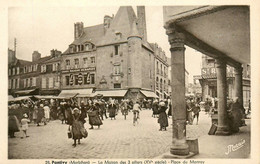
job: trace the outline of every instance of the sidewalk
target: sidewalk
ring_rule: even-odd
[[[250,156],[250,138],[251,120],[246,118],[246,122],[247,126],[240,127],[240,131],[236,134],[234,134],[227,136],[223,136],[209,135],[207,134],[209,130],[211,123],[208,121],[210,121],[210,117],[206,118],[208,116],[203,113],[201,117],[204,119],[199,123],[200,125],[198,126],[194,125],[190,125],[186,126],[187,133],[186,137],[194,137],[198,138],[199,150],[199,154],[196,155],[192,157],[193,159],[206,158],[249,158]],[[155,159],[159,159],[163,158],[164,155],[169,155],[170,153],[169,151],[157,157],[155,157]]]

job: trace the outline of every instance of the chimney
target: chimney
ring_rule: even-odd
[[[52,49],[50,52],[52,57],[59,57],[61,55],[61,51],[59,51],[56,49]]]
[[[105,15],[104,18],[104,28],[107,29],[110,27],[111,20],[114,18],[107,15]]]
[[[32,55],[32,62],[38,61],[41,57],[41,55],[38,51],[34,51]]]
[[[84,26],[82,22],[78,22],[74,24],[74,39],[78,39],[83,33],[83,30]]]
[[[143,6],[137,6],[137,12],[138,26],[138,30],[139,30],[141,35],[143,39],[143,40],[147,41],[147,37],[146,22],[145,11],[145,7]]]
[[[12,50],[8,48],[8,64],[13,63],[15,62],[16,58],[16,56],[15,51]]]

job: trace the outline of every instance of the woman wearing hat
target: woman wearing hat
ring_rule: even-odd
[[[164,129],[166,132],[166,127],[168,127],[168,119],[166,113],[167,108],[164,102],[163,101],[159,103],[159,115],[158,122],[160,125],[160,129],[158,130],[162,131]]]
[[[72,138],[74,141],[73,147],[74,146],[75,148],[76,144],[76,140],[78,140],[78,144],[80,144],[80,139],[84,138],[82,137],[86,138],[88,134],[82,122],[81,120],[80,122],[80,117],[81,113],[79,109],[78,108],[74,108],[72,112],[72,122],[71,126]]]

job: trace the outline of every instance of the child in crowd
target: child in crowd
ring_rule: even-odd
[[[21,124],[22,128],[21,128],[23,132],[22,135],[21,139],[23,139],[24,134],[26,136],[24,137],[29,137],[27,134],[28,127],[28,123],[31,121],[28,119],[28,117],[26,113],[22,116],[24,117],[21,119]]]

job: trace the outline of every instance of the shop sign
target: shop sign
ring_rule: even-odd
[[[214,67],[210,67],[212,68],[202,68],[201,71],[201,75],[216,75],[217,73],[216,68]],[[234,69],[230,67],[227,67],[227,76],[233,76],[234,74]]]
[[[70,73],[81,72],[92,71],[96,71],[96,67],[88,67],[86,68],[73,69],[67,70],[63,70],[60,72],[65,73]]]

